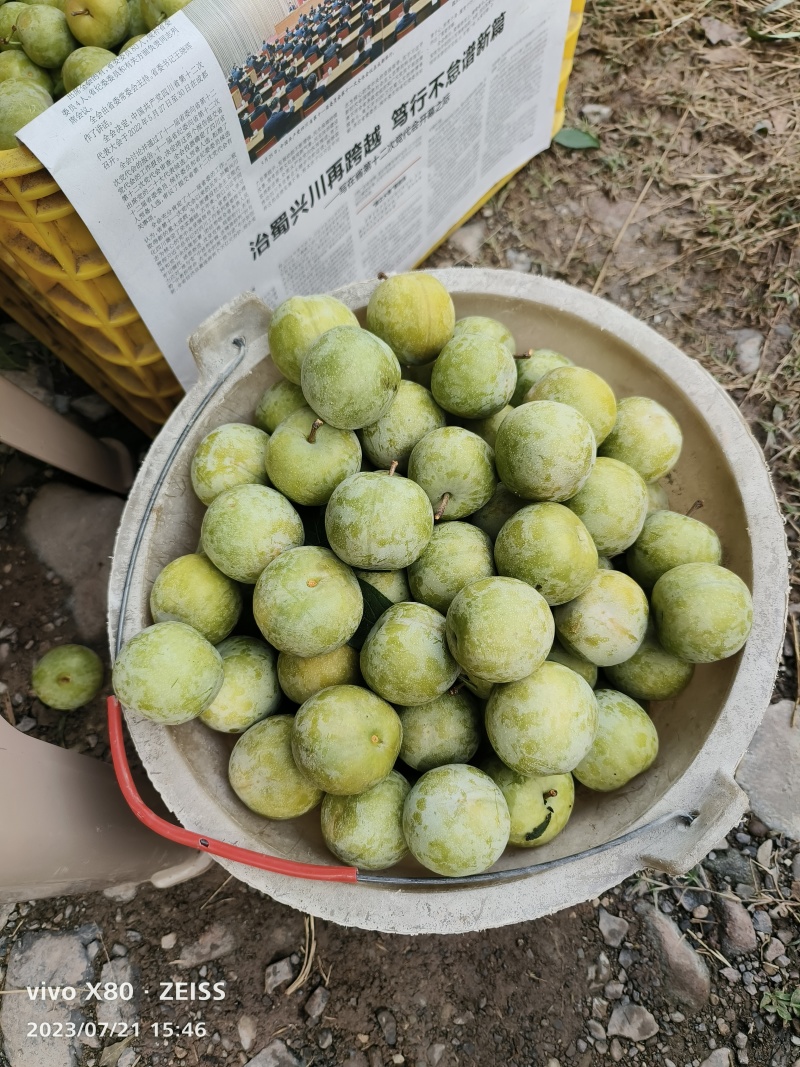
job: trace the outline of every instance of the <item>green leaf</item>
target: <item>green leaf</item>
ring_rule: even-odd
[[[770,3],[759,12],[759,18],[767,14],[780,10],[785,7],[794,2],[794,0],[774,0]]]
[[[747,33],[750,38],[756,41],[763,42],[777,42],[785,40],[800,38],[800,31],[780,32],[763,32],[751,27],[747,27]]]
[[[308,546],[330,547],[325,528],[325,507],[311,507],[294,505],[297,512],[300,516],[303,523],[305,534],[304,544]]]
[[[553,138],[553,142],[572,150],[581,150],[597,148],[601,145],[598,138],[589,132],[576,128],[564,127]]]
[[[358,578],[358,583],[363,596],[364,606],[362,618],[358,628],[347,644],[354,648],[359,650],[363,645],[373,625],[388,608],[392,606],[393,602],[373,586]]]

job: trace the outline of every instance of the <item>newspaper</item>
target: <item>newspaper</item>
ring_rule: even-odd
[[[202,319],[235,295],[251,288],[272,307],[290,295],[327,291],[349,281],[412,267],[492,186],[549,144],[570,5],[567,0],[316,0],[292,10],[274,0],[195,0],[25,127],[18,135],[53,175],[89,229],[181,383],[188,388],[197,374],[185,340]]]

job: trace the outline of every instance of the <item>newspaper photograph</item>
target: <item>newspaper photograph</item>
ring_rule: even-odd
[[[318,0],[290,9],[286,2],[195,0],[25,127],[19,137],[49,169],[90,230],[181,383],[190,386],[197,374],[185,340],[210,311],[244,290],[253,290],[272,307],[290,295],[324,292],[356,279],[411,268],[496,184],[549,144],[569,10],[569,0]]]

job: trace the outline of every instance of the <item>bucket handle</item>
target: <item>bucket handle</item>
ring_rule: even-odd
[[[256,852],[187,830],[163,819],[149,808],[140,797],[131,773],[125,748],[121,705],[114,695],[107,697],[109,736],[113,765],[120,789],[133,814],[145,825],[159,835],[190,848],[255,868],[302,879],[354,884],[359,883],[388,887],[429,889],[435,887],[452,888],[462,886],[494,885],[517,880],[605,852],[667,823],[677,822],[685,827],[691,826],[697,816],[693,813],[680,811],[667,813],[611,840],[575,854],[508,870],[491,871],[462,877],[430,877],[396,876],[361,871],[354,867],[302,863]]]

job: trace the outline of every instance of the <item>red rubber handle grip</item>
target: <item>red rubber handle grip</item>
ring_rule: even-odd
[[[150,809],[141,798],[136,788],[130,769],[125,749],[121,705],[114,695],[107,697],[109,736],[113,764],[118,783],[126,802],[140,822],[161,836],[185,846],[245,865],[283,875],[310,880],[357,883],[358,868],[310,864],[282,859],[242,848],[204,836],[167,822]]]

